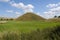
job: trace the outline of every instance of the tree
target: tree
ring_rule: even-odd
[[[11,19],[11,21],[15,19],[11,18],[10,21]]]
[[[57,17],[60,18],[60,16]]]
[[[56,14],[54,17],[55,18],[57,18]]]
[[[2,17],[0,20],[2,21],[3,19]]]

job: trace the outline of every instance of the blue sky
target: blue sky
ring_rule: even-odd
[[[36,13],[36,14],[41,16],[45,18],[51,18],[56,15],[60,15],[60,10],[59,12],[60,8],[60,0],[0,0],[0,17],[4,17],[15,18],[22,15],[27,12],[32,12]]]

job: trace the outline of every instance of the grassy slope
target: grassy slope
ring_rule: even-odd
[[[18,31],[25,32],[29,32],[33,30],[36,30],[38,28],[43,29],[48,27],[52,27],[58,24],[60,24],[60,23],[56,22],[58,23],[52,22],[46,22],[34,21],[10,21],[4,24],[0,24],[0,31]]]
[[[29,12],[27,13],[26,13],[23,15],[17,18],[16,20],[21,21],[33,21],[36,20],[34,21],[42,20],[46,20],[44,18],[33,13]]]

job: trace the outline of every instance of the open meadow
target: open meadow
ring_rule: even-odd
[[[5,23],[0,23],[0,32],[7,31],[17,31],[24,32],[28,32],[38,29],[42,29],[40,30],[47,28],[53,28],[55,26],[60,24],[60,22],[50,22],[38,21],[9,21]]]
[[[55,22],[41,21],[6,21],[8,22],[2,21],[2,23],[0,23],[0,40],[60,40],[59,34],[60,36],[59,31],[60,33],[59,29],[60,31],[60,25],[59,27],[60,22]]]

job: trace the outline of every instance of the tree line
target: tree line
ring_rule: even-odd
[[[0,18],[0,21],[9,21],[10,20],[11,21],[15,19],[12,18]]]
[[[60,18],[60,16],[56,16],[55,14],[54,18]]]

